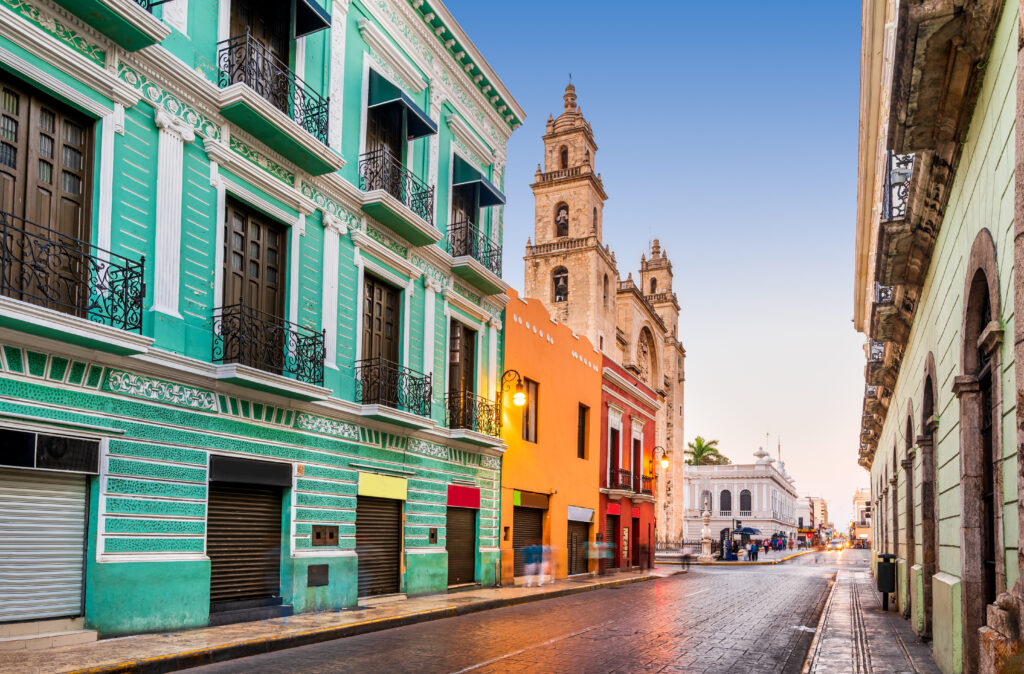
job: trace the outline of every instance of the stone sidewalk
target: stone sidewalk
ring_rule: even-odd
[[[875,588],[874,580],[868,570],[839,570],[828,600],[821,617],[816,635],[803,669],[804,674],[917,672],[931,674],[940,672],[931,657],[930,648],[913,633],[908,622],[893,610],[882,612],[881,595]]]
[[[396,627],[485,610],[670,576],[682,572],[676,568],[656,567],[648,571],[615,573],[604,576],[582,576],[561,580],[539,587],[511,586],[499,588],[476,588],[444,594],[363,600],[358,608],[327,612],[296,615],[291,617],[174,632],[106,639],[86,644],[43,650],[0,653],[0,672],[35,673],[68,672],[165,672]]]

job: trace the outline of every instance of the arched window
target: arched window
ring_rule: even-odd
[[[606,273],[603,278],[602,288],[602,292],[603,304],[606,306],[609,298],[609,279]]]
[[[922,545],[923,557],[922,561],[924,624],[923,634],[931,635],[932,623],[932,578],[936,571],[936,561],[938,545],[937,532],[938,510],[936,506],[936,468],[934,444],[935,376],[934,355],[929,351],[925,363],[925,374],[922,401],[919,443],[921,454],[921,469]]]
[[[558,267],[552,272],[553,288],[553,302],[563,302],[567,301],[569,289],[568,286],[568,270],[564,267]]]
[[[700,497],[700,501],[698,505],[698,509],[702,511],[706,509],[709,511],[713,511],[713,506],[712,495],[711,491],[707,490],[703,490]]]
[[[657,290],[657,279],[655,278],[651,278],[650,281],[650,294],[656,294]]]
[[[592,228],[596,231],[598,224],[598,212],[595,206],[592,213]]]
[[[563,202],[558,204],[555,211],[555,215],[556,237],[567,237],[569,234],[569,210],[568,205]]]
[[[560,169],[568,169],[568,152],[567,147],[563,146],[560,151]]]
[[[740,494],[740,510],[742,515],[749,516],[752,510],[752,496],[749,490],[743,489]]]
[[[589,149],[588,148],[585,152],[585,163],[589,165],[591,161],[591,157]]]
[[[723,490],[720,494],[719,502],[720,504],[720,516],[731,516],[731,492],[728,490]]]

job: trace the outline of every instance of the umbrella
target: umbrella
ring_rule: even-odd
[[[760,535],[761,533],[759,530],[751,527],[742,527],[744,528],[737,529],[736,532],[737,533],[749,535]]]

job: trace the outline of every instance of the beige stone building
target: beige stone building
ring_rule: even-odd
[[[625,367],[656,392],[660,406],[656,414],[656,443],[670,460],[670,467],[657,478],[657,539],[660,546],[678,543],[682,534],[683,425],[684,349],[677,330],[680,308],[673,287],[672,263],[655,238],[648,253],[641,257],[638,287],[631,272],[621,281],[615,255],[603,241],[603,206],[608,197],[596,165],[597,146],[593,131],[578,105],[574,85],[567,85],[564,95],[564,110],[557,118],[549,117],[544,135],[544,166],[538,165],[532,189],[535,197],[535,235],[527,244],[525,258],[525,296],[540,299],[554,318],[587,338],[611,359]]]

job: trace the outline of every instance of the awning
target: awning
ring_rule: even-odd
[[[378,108],[388,106],[401,106],[406,123],[407,137],[409,140],[438,133],[438,126],[429,116],[414,103],[411,98],[398,87],[376,72],[371,69],[369,79],[369,95],[368,108]]]
[[[573,521],[590,523],[593,522],[594,513],[593,509],[574,506],[569,505],[568,508],[568,520]]]
[[[331,26],[331,18],[325,9],[319,6],[317,0],[295,0],[295,37],[297,38],[323,30]]]
[[[760,535],[761,533],[759,530],[751,527],[744,527],[734,531],[734,533],[738,533],[748,535]]]
[[[506,200],[504,195],[473,166],[459,156],[455,154],[453,170],[453,186],[467,185],[477,189],[480,207],[487,207],[506,204]]]

